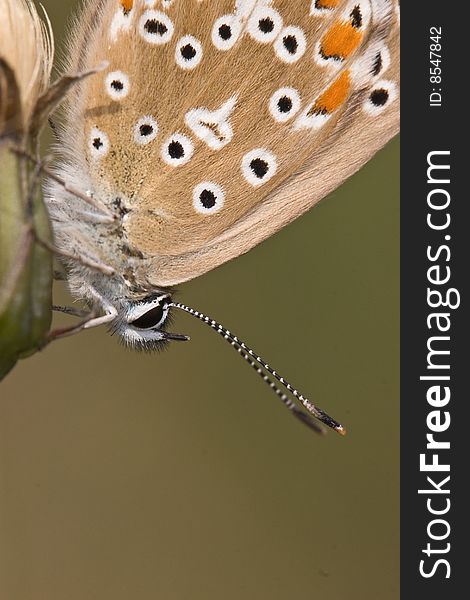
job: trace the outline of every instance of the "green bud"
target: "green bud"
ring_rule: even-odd
[[[0,142],[0,379],[4,377],[20,358],[28,356],[43,346],[51,323],[52,256],[50,252],[36,241],[39,239],[51,244],[51,233],[47,212],[42,199],[40,180],[36,180],[33,167],[22,157],[11,151],[12,144],[11,140]]]

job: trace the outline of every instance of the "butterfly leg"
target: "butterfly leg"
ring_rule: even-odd
[[[66,281],[67,278],[65,273],[64,272],[57,269],[54,269],[53,272],[53,279],[56,281]]]
[[[85,257],[77,253],[70,253],[63,250],[60,250],[53,245],[35,235],[36,241],[51,252],[56,255],[75,261],[84,266],[109,276],[115,273],[114,269],[108,265]]]
[[[115,319],[118,314],[116,308],[112,307],[111,311],[106,313],[101,316],[92,318],[86,321],[83,326],[83,329],[88,329],[102,325],[110,322]]]
[[[87,311],[73,307],[65,306],[53,305],[52,310],[56,312],[60,312],[69,315],[82,318],[88,317],[90,313]]]
[[[86,324],[96,318],[96,312],[88,313],[87,317],[75,325],[67,327],[54,329],[49,332],[45,345],[55,340],[70,336],[80,332],[85,328]]]
[[[98,305],[104,309],[105,314],[98,316],[95,306],[88,314],[74,308],[54,306],[54,309],[75,316],[86,316],[83,320],[73,326],[55,329],[49,332],[46,343],[76,334],[84,330],[99,326],[110,322],[116,318],[117,314],[115,307],[106,302],[103,297],[91,288],[90,293],[96,300]]]
[[[109,323],[117,317],[118,313],[116,308],[111,304],[91,286],[89,286],[88,291],[89,295],[95,300],[94,307],[88,317],[79,325],[80,329],[88,329]],[[104,314],[97,317],[96,311],[98,307],[104,310]]]
[[[55,306],[52,308],[56,311],[79,317],[86,317],[81,321],[73,326],[51,330],[48,335],[46,343],[76,334],[84,330],[99,326],[110,322],[115,319],[118,314],[116,308],[104,299],[102,295],[97,292],[91,285],[88,289],[88,294],[94,301],[94,305],[89,313],[71,307]],[[98,308],[101,308],[105,314],[98,316]]]
[[[79,333],[85,329],[101,325],[101,324],[106,323],[114,319],[116,315],[115,314],[107,313],[105,315],[98,317],[94,311],[93,311],[88,314],[88,316],[77,324],[73,326],[51,330],[48,335],[46,343],[47,344],[53,341]]]
[[[47,165],[45,159],[39,160],[22,148],[12,147],[11,151],[15,154],[35,165],[37,171],[46,175],[52,180],[59,184],[67,192],[80,199],[88,205],[94,208],[98,213],[93,213],[95,217],[99,222],[111,224],[115,222],[117,217],[103,204],[94,198],[92,193],[83,192],[71,185],[63,178],[56,174],[54,170],[50,169]]]

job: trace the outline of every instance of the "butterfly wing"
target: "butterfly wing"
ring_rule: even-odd
[[[138,279],[156,287],[173,285],[192,278],[242,254],[303,213],[363,165],[398,129],[398,25],[397,4],[391,0],[258,0],[163,0],[119,1],[104,0],[88,9],[76,39],[73,69],[84,70],[106,60],[110,64],[102,74],[83,83],[68,106],[67,134],[81,141],[82,153],[72,159],[86,169],[95,188],[106,190],[107,202],[119,196],[125,207],[124,229],[128,245],[143,257],[136,267]]]

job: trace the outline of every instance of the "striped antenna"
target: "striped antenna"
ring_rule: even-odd
[[[346,429],[338,422],[312,403],[265,362],[264,359],[257,354],[242,341],[219,323],[204,314],[181,303],[173,302],[169,302],[168,306],[180,309],[197,318],[208,325],[213,329],[235,348],[242,357],[249,363],[276,394],[293,415],[309,427],[319,433],[324,433],[324,429],[312,418],[313,417],[342,435],[346,435]],[[278,381],[303,405],[307,412],[302,411],[268,376],[265,372],[266,371]]]

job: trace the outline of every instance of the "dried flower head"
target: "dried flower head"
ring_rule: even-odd
[[[44,93],[48,85],[51,71],[54,51],[54,42],[50,22],[44,9],[43,14],[44,19],[40,18],[32,0],[0,0],[0,13],[2,17],[0,24],[0,133],[5,133],[5,129],[14,117],[15,126],[27,130],[34,109],[40,96]]]

